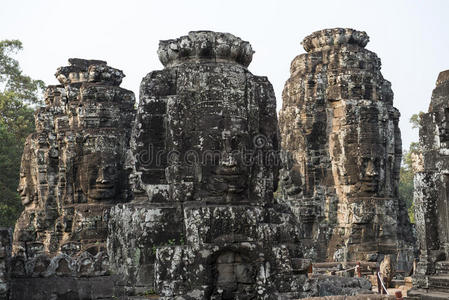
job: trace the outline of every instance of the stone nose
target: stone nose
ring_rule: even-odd
[[[27,188],[27,183],[23,176],[19,182],[19,184],[17,188],[17,192],[21,195],[25,192]]]
[[[17,191],[20,195],[23,190],[24,192],[24,188],[23,185],[18,184],[20,185],[18,186],[16,191]]]
[[[375,167],[373,162],[371,161],[370,161],[367,166],[366,171],[366,175],[370,176],[374,176],[378,175],[378,172]]]
[[[105,175],[105,170],[102,168],[100,168],[98,174],[98,176],[96,180],[96,183],[106,184],[110,182],[108,178]]]

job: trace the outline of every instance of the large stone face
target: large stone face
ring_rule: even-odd
[[[25,208],[15,227],[13,249],[15,257],[13,275],[20,276],[49,276],[53,274],[90,276],[104,274],[107,270],[108,259],[105,249],[105,245],[110,207],[117,203],[126,201],[129,194],[126,171],[123,167],[134,117],[134,94],[118,86],[124,76],[122,71],[110,67],[103,61],[75,59],[69,59],[70,66],[59,68],[55,74],[61,85],[48,86],[45,96],[45,107],[37,109],[35,116],[36,131],[27,138],[22,159],[20,182],[18,190]],[[66,265],[65,272],[63,266],[58,267],[61,262]]]
[[[280,195],[291,204],[302,225],[304,242],[309,244],[311,256],[318,260],[381,260],[381,254],[394,254],[405,269],[404,261],[411,261],[412,257],[408,257],[401,250],[414,241],[405,205],[398,200],[398,185],[401,156],[401,139],[398,125],[399,113],[393,106],[393,94],[389,82],[384,79],[380,71],[380,59],[372,52],[364,48],[369,39],[366,33],[350,29],[335,28],[318,31],[305,38],[302,44],[307,52],[296,57],[291,64],[291,76],[286,83],[283,93],[283,105],[280,115],[280,129],[282,140],[284,167],[281,173],[281,186]]]
[[[428,112],[420,115],[420,147],[421,153],[414,155],[414,169],[415,173],[414,186],[415,215],[420,253],[420,257],[414,283],[415,287],[439,291],[443,289],[447,291],[449,284],[447,278],[449,271],[449,155],[449,71],[444,71],[439,74],[432,96]]]
[[[148,74],[142,81],[138,111],[133,131],[127,166],[131,170],[130,181],[135,199],[129,203],[116,206],[111,212],[108,242],[109,255],[113,260],[114,272],[124,274],[135,291],[153,289],[159,292],[163,299],[263,299],[271,295],[300,295],[305,278],[308,261],[303,259],[294,216],[287,206],[275,202],[272,195],[276,187],[279,161],[277,122],[273,89],[267,78],[253,75],[246,68],[251,61],[253,52],[249,43],[229,34],[200,31],[173,40],[161,41],[158,54],[165,68]]]

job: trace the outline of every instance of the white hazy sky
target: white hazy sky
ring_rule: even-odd
[[[427,110],[438,73],[449,68],[449,1],[378,0],[368,1],[357,0],[269,1],[234,0],[218,1],[213,0],[165,1],[103,0],[50,1],[0,0],[0,39],[20,39],[24,45],[24,50],[17,56],[25,73],[53,85],[57,83],[53,75],[59,66],[67,65],[67,58],[74,57],[106,60],[109,65],[123,70],[127,76],[121,86],[135,92],[137,97],[141,78],[150,71],[162,68],[156,53],[159,40],[175,38],[194,30],[210,30],[231,33],[250,42],[256,52],[249,70],[256,75],[266,75],[274,85],[279,109],[282,103],[281,94],[284,83],[289,76],[289,66],[293,58],[304,51],[300,43],[305,36],[317,30],[336,27],[349,27],[367,32],[371,39],[366,48],[377,53],[382,61],[382,73],[391,83],[395,94],[394,103],[402,114],[400,123],[404,148],[408,148],[409,142],[417,140],[417,131],[411,129],[408,120],[413,113]]]

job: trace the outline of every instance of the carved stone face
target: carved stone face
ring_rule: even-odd
[[[230,118],[226,120],[218,119],[217,129],[221,127],[221,131],[211,131],[208,135],[210,142],[204,145],[203,152],[203,157],[205,158],[202,162],[202,182],[207,193],[214,194],[220,194],[225,193],[232,195],[240,194],[247,190],[248,186],[248,162],[244,159],[251,147],[250,138],[246,130],[245,120],[236,118]]]
[[[32,203],[37,197],[37,180],[35,176],[37,172],[32,172],[31,168],[32,168],[31,156],[32,152],[30,149],[30,141],[27,141],[24,149],[24,153],[22,159],[19,184],[17,190],[20,196],[22,204],[26,206]]]
[[[81,188],[83,192],[89,200],[100,201],[110,200],[114,198],[117,193],[118,180],[120,171],[118,167],[118,159],[114,154],[97,152],[89,154],[83,156],[79,168],[79,174]]]
[[[373,158],[363,158],[362,163],[360,167],[361,175],[361,184],[360,193],[364,196],[371,196],[376,194],[379,190],[379,181],[380,167],[377,159]]]
[[[22,204],[25,206],[31,203],[34,199],[34,189],[31,184],[30,179],[31,175],[28,173],[29,174],[23,173],[21,170],[20,175],[20,179],[19,183],[18,188],[17,190],[20,196]]]

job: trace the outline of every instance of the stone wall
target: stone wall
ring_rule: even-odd
[[[318,297],[306,298],[302,298],[302,300],[393,300],[398,299],[393,295],[373,295],[367,294],[369,295],[365,295],[359,294],[361,295],[353,296],[334,296]]]
[[[283,106],[280,112],[280,129],[282,140],[282,147],[286,152],[284,156],[284,167],[281,173],[281,184],[280,197],[289,202],[301,223],[304,243],[309,247],[309,256],[319,261],[365,260],[370,261],[380,261],[384,254],[393,254],[401,269],[409,269],[413,260],[413,247],[414,239],[405,204],[398,199],[398,186],[401,157],[401,137],[398,125],[399,113],[393,106],[393,94],[390,83],[384,79],[380,71],[380,60],[375,53],[364,48],[370,39],[366,33],[350,29],[335,28],[318,31],[305,38],[302,44],[307,53],[297,56],[291,63],[291,76],[286,83],[283,93]]]
[[[7,228],[0,228],[0,300],[8,300],[10,292],[10,264],[12,245],[12,234],[11,229]]]
[[[69,277],[62,275],[48,277],[35,277],[13,278],[11,282],[11,300],[104,300],[127,299],[118,297],[124,294],[120,286],[120,279],[118,276],[78,277]]]

